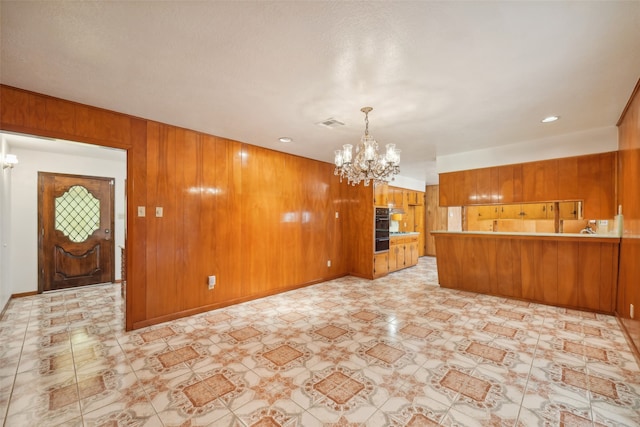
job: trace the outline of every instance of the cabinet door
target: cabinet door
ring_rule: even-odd
[[[401,269],[405,267],[406,263],[406,245],[403,241],[402,243],[398,244],[397,248],[396,257],[396,267],[397,269]]]
[[[419,256],[419,243],[416,236],[411,242],[410,245],[411,257],[411,261],[410,265],[417,265]]]
[[[559,208],[559,219],[580,219],[579,212],[579,202],[573,201],[567,202],[558,202]]]
[[[547,219],[547,203],[530,203],[528,204],[523,204],[521,209],[524,214],[522,217],[529,220],[540,219]]]
[[[520,204],[512,204],[500,206],[499,219],[522,219],[523,215],[521,215],[522,211]]]
[[[558,159],[558,200],[574,200],[579,198],[578,191],[579,182],[578,171],[578,157],[571,157],[567,158]]]
[[[388,206],[388,188],[387,184],[374,184],[374,205],[377,206],[384,206],[384,207]]]
[[[474,205],[479,204],[477,200],[478,199],[477,194],[476,186],[477,180],[477,170],[466,170],[462,172],[463,176],[463,180],[464,184],[462,188],[462,196],[459,201],[462,201],[462,205]]]
[[[475,210],[477,213],[477,220],[486,220],[497,219],[499,214],[499,206],[483,205],[485,206],[477,206]]]
[[[392,272],[397,270],[398,269],[397,265],[398,251],[398,245],[392,241],[390,245],[389,255],[388,262],[388,268],[389,272]]]
[[[491,203],[491,168],[483,168],[476,171],[476,196],[475,200],[476,204],[487,204]]]
[[[535,202],[547,200],[556,200],[558,197],[558,191],[557,187],[558,181],[558,160],[550,160],[527,163],[522,165],[523,187],[523,201],[530,202]]]
[[[373,273],[374,277],[380,277],[388,274],[389,270],[389,258],[388,253],[382,253],[380,254],[375,254],[373,262],[374,269]]]

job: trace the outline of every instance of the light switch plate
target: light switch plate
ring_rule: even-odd
[[[161,207],[156,207],[156,211],[155,213],[156,217],[163,217],[163,208]]]
[[[145,206],[139,206],[138,205],[137,210],[138,217],[145,217],[146,215],[146,210]]]

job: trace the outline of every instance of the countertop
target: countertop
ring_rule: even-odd
[[[592,234],[570,233],[541,233],[519,232],[503,232],[481,231],[431,231],[431,234],[475,235],[498,236],[527,237],[541,237],[564,238],[573,238],[596,239],[620,239],[621,236],[609,234]]]
[[[398,237],[414,235],[418,235],[421,233],[417,232],[390,232],[390,237]]]

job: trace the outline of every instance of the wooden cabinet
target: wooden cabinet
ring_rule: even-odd
[[[501,219],[521,219],[523,215],[522,214],[521,204],[513,204],[511,205],[506,205],[500,206],[499,217]]]
[[[375,254],[373,260],[373,274],[374,278],[377,278],[389,274],[389,253],[381,253],[379,254]]]
[[[612,218],[616,212],[616,195],[615,180],[617,156],[616,151],[598,154],[557,159],[440,174],[440,206],[465,206],[498,203],[502,204],[576,200],[583,201],[584,218],[597,219]],[[546,219],[550,217],[547,210]]]
[[[534,220],[535,219],[548,219],[548,209],[549,207],[547,203],[532,203],[530,204],[524,204],[520,205],[521,207],[522,219]],[[553,219],[553,215],[551,218]]]
[[[594,155],[582,156],[578,160],[578,189],[580,197],[575,198],[584,200],[583,210],[584,218],[592,219],[599,218],[613,218],[616,213],[615,197],[616,193],[615,182],[615,175],[617,156],[618,155],[614,152]]]
[[[440,206],[461,206],[466,205],[467,196],[465,193],[465,178],[464,171],[445,173],[439,175],[439,200]]]
[[[392,236],[390,241],[389,260],[389,272],[395,271],[412,266],[417,265],[419,254],[419,235],[415,234],[399,236]]]
[[[407,247],[405,250],[405,266],[412,266],[417,265],[419,256],[419,236],[415,235],[411,235],[409,239]]]
[[[413,206],[424,205],[424,193],[422,192],[411,190],[404,190],[407,205]]]
[[[388,194],[388,188],[387,184],[380,184],[376,183],[374,186],[374,206],[387,207],[389,203]]]
[[[508,235],[487,235],[468,233],[436,233],[435,237],[438,254],[437,263],[440,286],[457,289],[503,296],[520,298],[530,301],[559,306],[588,310],[610,314],[614,312],[617,283],[617,270],[620,238],[550,236],[546,237]]]
[[[435,240],[431,232],[434,231],[446,231],[448,228],[448,208],[444,207],[440,207],[439,198],[439,186],[426,186],[426,204],[425,208],[426,212],[426,224],[424,237],[425,239],[425,255],[430,256],[436,256]]]
[[[581,207],[581,203],[576,201],[571,201],[567,202],[559,202],[558,205],[559,215],[559,219],[578,219],[582,217],[580,211]]]
[[[526,163],[522,164],[523,196],[523,201],[538,202],[538,201],[555,200],[558,198],[558,190],[557,186],[558,180],[558,160],[548,160]]]

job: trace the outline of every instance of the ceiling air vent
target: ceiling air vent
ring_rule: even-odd
[[[327,119],[317,123],[317,125],[326,127],[330,128],[334,128],[345,125],[346,124],[342,122],[333,118],[329,118]]]

